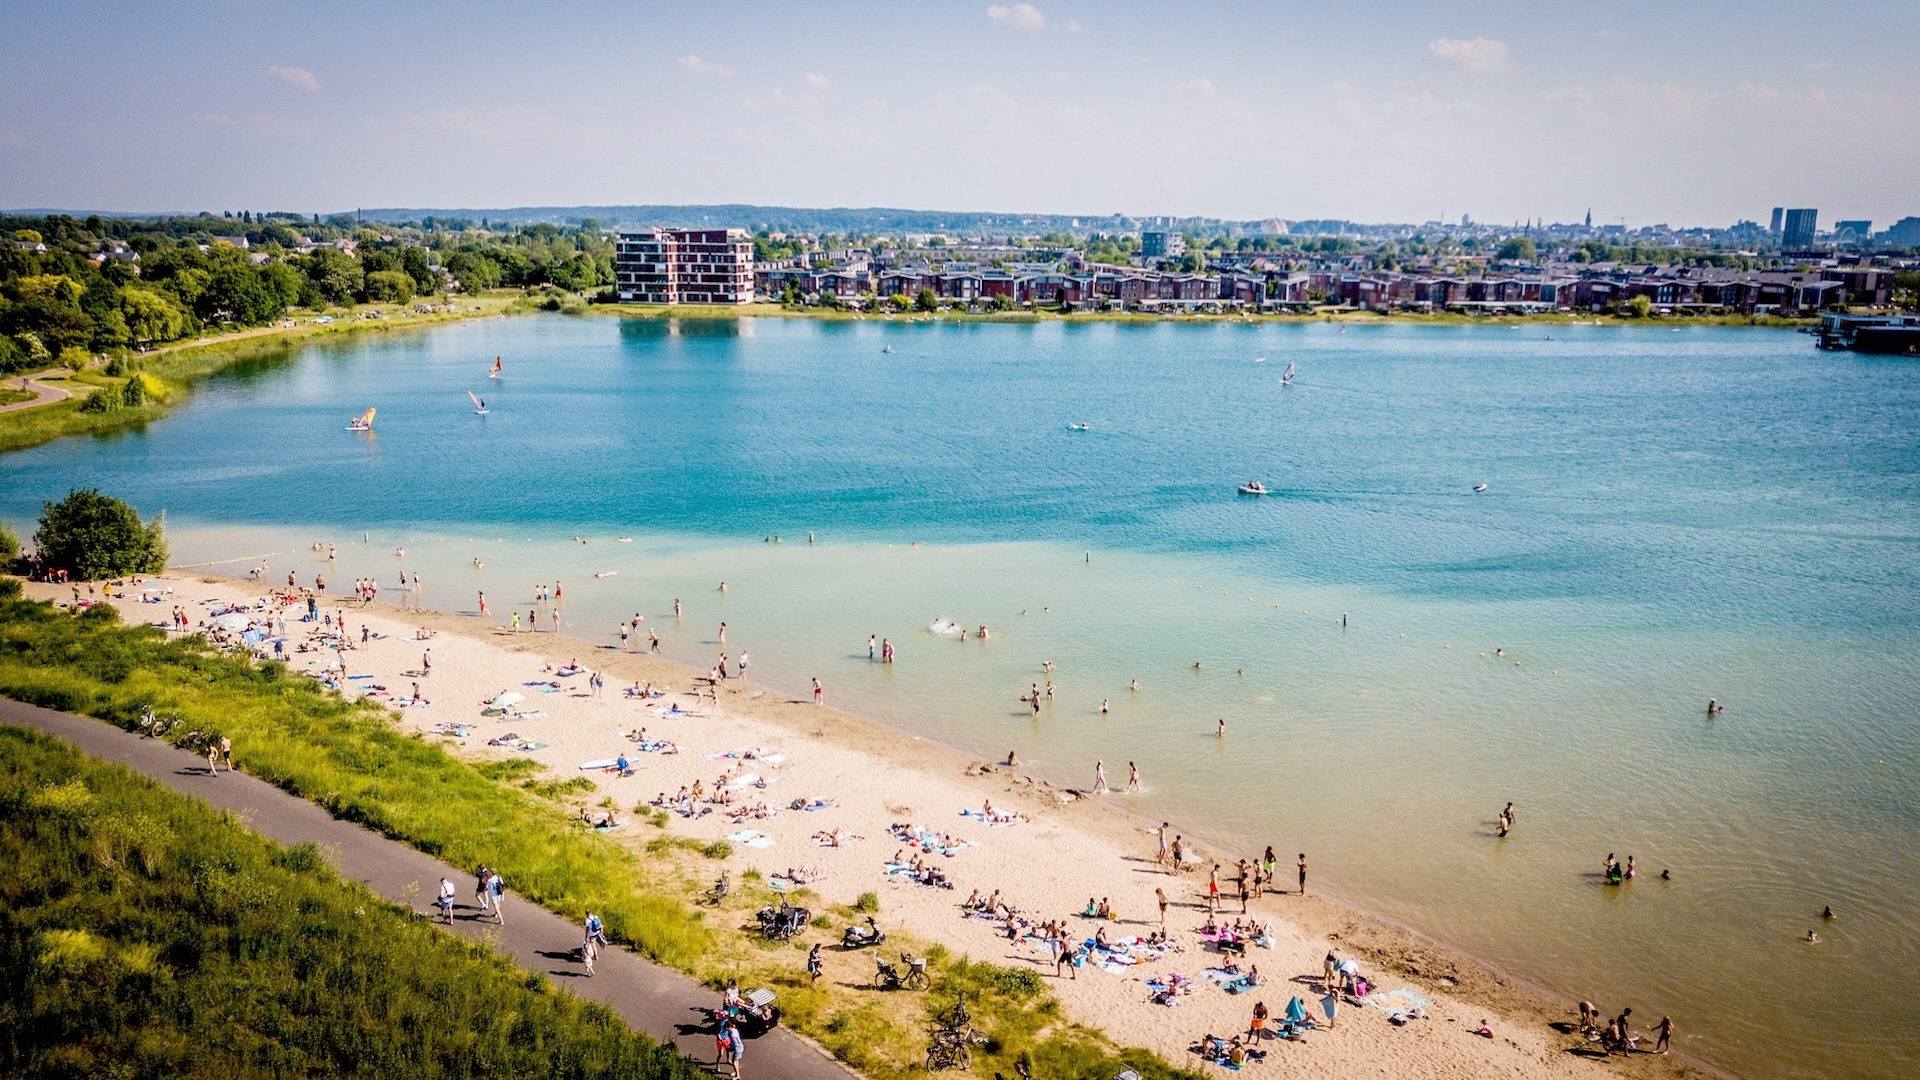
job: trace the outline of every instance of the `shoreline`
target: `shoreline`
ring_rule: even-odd
[[[1172,877],[1155,870],[1147,881],[1129,881],[1129,877],[1150,872],[1121,865],[1122,878],[1110,872],[1116,864],[1152,862],[1137,856],[1153,851],[1152,824],[1121,804],[1105,804],[1040,771],[986,766],[971,754],[864,717],[826,709],[827,725],[813,704],[762,684],[730,680],[722,684],[723,717],[742,716],[752,724],[772,728],[787,739],[805,740],[810,752],[826,749],[826,758],[854,758],[857,767],[834,770],[842,779],[862,775],[861,758],[891,774],[911,777],[906,784],[917,792],[964,787],[970,800],[989,798],[1009,799],[1028,816],[1030,826],[1006,833],[1064,835],[1065,846],[1074,853],[1091,853],[1088,873],[1097,875],[1101,863],[1110,871],[1095,878],[1103,889],[1124,897],[1125,910],[1142,911],[1151,904],[1136,894],[1175,882],[1195,885],[1194,875]],[[1573,1039],[1548,1026],[1568,1020],[1574,1002],[1400,923],[1368,911],[1366,905],[1336,888],[1302,899],[1289,888],[1255,903],[1254,914],[1286,930],[1286,945],[1310,948],[1315,954],[1330,947],[1355,955],[1388,979],[1379,985],[1390,989],[1404,979],[1441,1004],[1434,1021],[1414,1026],[1423,1029],[1450,1028],[1470,1011],[1500,1018],[1495,1023],[1513,1032],[1500,1041],[1529,1062],[1523,1073],[1544,1076],[1585,1075],[1597,1065],[1582,1055],[1569,1052]],[[563,650],[584,659],[586,666],[607,672],[610,683],[646,679],[681,688],[706,679],[692,667],[670,658],[608,651],[614,648],[573,635],[522,635],[506,645],[507,630],[490,621],[482,625],[473,615],[395,605],[385,601],[355,610],[370,616],[429,628],[470,645],[560,663]],[[1070,1017],[1100,1029],[1123,1045],[1144,1045],[1180,1065],[1182,1039],[1167,1037],[1166,1010],[1138,1004],[1128,1006],[1124,996],[1097,992],[1115,987],[1092,987],[1081,993],[1079,981],[1055,986]],[[971,919],[958,929],[949,913],[943,920],[938,911],[952,904],[910,904],[901,910],[896,890],[881,894],[890,898],[884,908],[889,921],[905,919],[913,934],[994,960],[994,946],[977,933],[969,936],[964,931],[981,928]],[[1631,1054],[1627,1065],[1641,1075],[1682,1076],[1730,1076],[1677,1050],[1673,1057]],[[207,583],[230,589],[236,585],[255,595],[266,588],[202,565],[171,567],[168,574],[184,593],[204,594]],[[1319,966],[1303,966],[1260,953],[1248,956],[1255,964],[1271,958],[1280,975],[1268,993],[1284,1002],[1286,994],[1306,989],[1280,981]],[[1471,1056],[1487,1045],[1477,1038],[1466,1043],[1475,1050],[1454,1049],[1414,1067],[1450,1074],[1456,1066],[1472,1066],[1469,1058],[1454,1059],[1463,1052]],[[422,720],[417,710],[399,715],[402,726],[418,730],[421,723],[449,719],[449,709]],[[1379,1065],[1377,1054],[1386,1050],[1365,1039],[1355,1064]],[[860,857],[875,856],[893,841],[883,835],[852,851]],[[1200,834],[1191,834],[1198,846],[1225,861],[1235,857]],[[1230,999],[1203,987],[1199,995],[1223,998],[1229,1011],[1239,1015],[1252,998]],[[482,747],[461,746],[461,755],[486,760],[499,758]],[[1196,947],[1175,965],[1190,971],[1202,963]],[[704,820],[692,824],[701,840],[707,832],[729,832],[724,824],[700,830]],[[1035,917],[1064,915],[1057,898]],[[1232,1022],[1208,1020],[1208,1030],[1232,1032]],[[1388,1041],[1414,1030],[1386,1027],[1379,1022]],[[784,851],[777,857],[804,864],[814,852],[791,856]],[[1372,1027],[1372,1010],[1360,1009],[1362,1029]],[[967,876],[960,888],[976,883],[984,893],[989,884]],[[33,589],[57,601],[59,593],[42,585]],[[751,850],[737,853],[730,863],[756,858]],[[1353,1029],[1344,1025],[1329,1036],[1336,1041]],[[1145,1015],[1123,1018],[1119,1010],[1131,1007]],[[953,865],[956,878],[968,863],[964,856]],[[823,893],[845,884],[837,874]],[[704,775],[700,764],[682,759],[697,775]],[[909,899],[923,899],[927,890],[909,890]],[[1124,884],[1145,885],[1128,895],[1122,891]],[[579,775],[547,761],[562,776]],[[1058,863],[1050,844],[1043,861]],[[1292,884],[1282,859],[1280,880]],[[933,899],[957,902],[959,897],[934,895]],[[628,723],[637,706],[625,704]],[[909,809],[904,805],[887,804],[887,811]],[[647,765],[652,755],[633,755]],[[1189,1030],[1185,1042],[1197,1037],[1197,1030]],[[1091,982],[1105,981],[1090,970]],[[1032,875],[1035,867],[1016,867]],[[1017,894],[1008,900],[1025,904]],[[1175,1020],[1182,1029],[1194,1026]],[[1209,1018],[1219,1010],[1206,1008]],[[1170,930],[1181,916],[1168,922]]]
[[[1049,308],[997,312],[937,311],[866,312],[823,308],[790,308],[775,302],[757,301],[742,305],[653,305],[602,303],[589,304],[581,314],[640,319],[709,319],[782,318],[818,321],[900,323],[950,321],[965,323],[1033,324],[1050,322],[1194,325],[1228,323],[1291,325],[1330,323],[1362,325],[1598,325],[1610,327],[1683,327],[1702,326],[1799,330],[1818,325],[1818,319],[1791,319],[1774,316],[1720,315],[1657,315],[1645,319],[1555,311],[1551,313],[1486,315],[1450,312],[1385,312],[1332,308],[1306,313],[1172,313],[1129,311],[1077,311],[1065,313]]]
[[[508,297],[497,293],[467,298],[458,310],[415,313],[405,306],[362,305],[326,324],[315,321],[325,313],[308,313],[292,326],[274,324],[221,335],[176,341],[135,356],[144,372],[161,380],[168,392],[164,398],[99,414],[79,411],[93,391],[25,403],[0,411],[0,453],[25,449],[64,437],[103,432],[160,419],[193,392],[199,382],[231,366],[277,350],[297,348],[323,338],[400,330],[427,329],[472,320],[518,313],[525,298],[517,292]],[[93,366],[61,377],[72,384],[75,374],[87,374],[80,382],[99,389],[116,389],[127,380],[106,376],[103,368]],[[51,368],[26,376],[36,385],[51,372],[68,369]]]

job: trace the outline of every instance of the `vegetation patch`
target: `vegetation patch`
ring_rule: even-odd
[[[310,844],[286,849],[250,833],[235,819],[35,733],[0,726],[0,920],[0,985],[5,985],[0,1073],[11,1077],[273,1075],[612,1077],[688,1080],[705,1074],[672,1051],[632,1032],[610,1011],[559,992],[480,946],[452,937],[329,870]]]

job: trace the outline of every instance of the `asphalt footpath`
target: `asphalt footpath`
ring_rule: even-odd
[[[239,815],[255,832],[288,846],[308,841],[318,845],[342,877],[362,882],[377,895],[437,917],[435,903],[443,875],[459,887],[453,926],[436,921],[444,930],[485,943],[526,970],[544,973],[566,991],[609,1007],[637,1031],[675,1045],[691,1060],[711,1065],[714,1054],[712,1027],[700,1010],[717,1004],[717,995],[690,978],[622,948],[603,950],[589,979],[574,956],[584,936],[582,928],[513,895],[510,882],[502,927],[471,903],[473,872],[449,865],[353,823],[337,819],[320,807],[242,772],[209,775],[204,759],[158,739],[144,738],[100,721],[0,698],[0,722],[49,734],[100,760],[117,763],[164,786]],[[782,1028],[750,1041],[742,1064],[744,1076],[807,1080],[848,1080],[856,1075],[816,1046]]]

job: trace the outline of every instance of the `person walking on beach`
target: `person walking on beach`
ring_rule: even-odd
[[[1669,1051],[1673,1025],[1670,1016],[1663,1016],[1658,1026],[1651,1029],[1656,1035],[1656,1041],[1655,1046],[1651,1052],[1655,1054],[1666,1055]]]
[[[1140,790],[1140,782],[1139,773],[1136,763],[1129,761],[1129,778],[1127,788],[1128,792],[1132,794],[1137,794]]]
[[[1168,842],[1167,835],[1170,826],[1169,822],[1164,821],[1157,831],[1157,842],[1156,865],[1164,865],[1168,857]]]
[[[682,615],[682,604],[680,598],[675,598],[673,604],[674,618],[679,619]]]
[[[661,651],[660,639],[658,633],[650,628],[649,632],[650,642],[650,652],[655,655],[659,655]]]
[[[1220,892],[1219,885],[1219,866],[1216,862],[1211,868],[1207,890],[1207,898],[1209,914],[1214,914],[1217,910]]]
[[[620,651],[624,652],[628,651],[629,646],[630,626],[627,622],[622,622],[619,627],[618,633],[620,645]]]
[[[431,648],[427,647],[423,652],[422,663],[422,673],[423,677],[430,676],[432,672],[432,661]]]
[[[1277,861],[1273,846],[1267,845],[1261,861],[1261,867],[1264,879],[1268,886],[1272,887]],[[1256,883],[1256,898],[1260,893],[1258,877]]]
[[[478,592],[478,602],[479,614],[485,618],[488,614],[484,591]]]
[[[1250,895],[1250,883],[1249,879],[1251,867],[1247,860],[1242,857],[1237,864],[1236,885],[1241,908],[1240,914],[1247,915],[1247,906]]]
[[[818,677],[811,678],[813,698],[816,705],[824,705],[824,688]]]
[[[870,662],[876,660],[877,637],[870,634],[869,640],[867,644],[869,660]]]
[[[442,920],[450,926],[453,922],[453,914],[455,895],[455,887],[449,879],[443,877],[440,884],[438,903]]]
[[[1166,928],[1166,921],[1169,904],[1168,899],[1162,888],[1156,887],[1155,893],[1159,911],[1161,932],[1165,933]]]
[[[1304,896],[1307,890],[1307,856],[1303,853],[1299,853],[1297,862],[1299,893]]]
[[[1103,761],[1096,761],[1094,793],[1099,794],[1107,794],[1109,790],[1105,774]]]
[[[1184,860],[1183,839],[1177,833],[1169,849],[1171,864],[1171,872],[1178,873],[1183,867]]]

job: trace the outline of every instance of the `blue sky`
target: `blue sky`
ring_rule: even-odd
[[[1920,206],[1920,3],[1369,4],[1202,3],[464,4],[235,2],[34,4],[0,0],[0,207],[337,211],[363,205],[464,207],[698,202],[1406,221],[1533,218],[1711,225],[1765,216],[1773,205],[1820,207],[1822,223],[1865,216],[1880,227]]]

